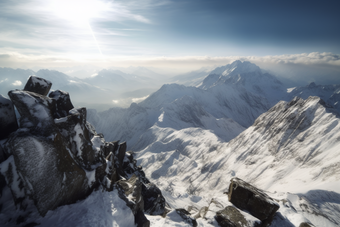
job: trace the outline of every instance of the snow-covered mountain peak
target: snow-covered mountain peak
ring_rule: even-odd
[[[243,73],[254,72],[261,72],[261,69],[256,65],[247,61],[243,61],[237,60],[230,64],[223,66],[217,68],[210,73],[211,74],[220,74],[224,76],[231,76]]]
[[[286,89],[280,81],[276,77],[272,75],[267,73],[263,73],[259,67],[252,63],[246,61],[242,62],[240,61],[236,61],[231,64],[217,68],[210,73],[203,81],[198,87],[204,90],[213,89],[217,86],[223,86],[225,85],[234,87],[240,90],[244,90],[244,89],[253,94],[262,96],[268,100],[271,106],[275,105],[279,100],[285,100],[286,93]]]

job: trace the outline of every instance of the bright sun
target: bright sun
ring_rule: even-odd
[[[57,16],[69,21],[77,25],[84,25],[88,24],[88,23],[91,18],[100,17],[102,12],[106,11],[109,6],[102,1],[98,0],[50,0],[50,5],[49,3],[50,8]]]

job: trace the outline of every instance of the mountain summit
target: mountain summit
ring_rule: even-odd
[[[237,60],[230,64],[217,68],[210,73],[203,81],[198,87],[205,90],[210,89],[216,86],[223,84],[239,87],[245,88],[249,92],[259,95],[267,99],[272,107],[274,105],[279,101],[285,99],[286,90],[282,83],[274,76],[268,73],[265,73],[256,65],[247,61],[243,61]]]

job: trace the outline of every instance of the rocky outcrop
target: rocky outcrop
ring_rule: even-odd
[[[14,108],[12,103],[11,100],[10,100],[6,98],[2,95],[0,95],[0,129],[1,127],[0,134],[0,140],[4,139],[5,138],[11,133],[17,130],[18,128],[17,121],[15,115]]]
[[[135,216],[135,223],[136,223],[138,227],[149,227],[150,225],[150,221],[145,217],[144,212],[144,199],[142,195],[142,184],[136,175],[132,175],[132,177],[128,180],[119,180],[117,183],[118,188],[120,188],[120,193],[119,194],[122,199],[126,201],[127,205],[131,208],[132,211]]]
[[[276,202],[265,193],[261,190],[238,178],[232,178],[229,188],[228,197],[229,201],[233,204],[240,209],[248,211],[252,215],[262,221],[261,226],[269,226],[276,212],[279,208],[279,204]]]
[[[159,188],[155,185],[151,183],[147,183],[149,184],[143,184],[142,187],[142,193],[144,200],[144,209],[147,214],[154,215],[165,215],[168,211],[167,204]]]
[[[24,128],[28,129],[34,133],[34,134],[38,134],[42,136],[47,136],[53,133],[54,124],[53,113],[55,109],[55,100],[49,98],[45,96],[33,92],[25,91],[16,90],[8,92],[8,94],[19,113],[21,117],[19,122],[20,128]]]
[[[29,207],[35,206],[42,217],[49,211],[63,205],[70,204],[85,198],[94,190],[100,189],[110,191],[116,188],[120,191],[120,195],[133,212],[137,226],[149,227],[150,223],[144,215],[145,209],[150,214],[159,214],[165,212],[166,202],[159,189],[148,181],[141,167],[137,166],[132,153],[126,151],[126,143],[112,142],[106,142],[102,134],[98,134],[95,129],[86,119],[87,112],[85,108],[73,108],[68,92],[58,91],[52,91],[47,98],[52,83],[43,79],[31,76],[23,90],[13,90],[8,93],[11,100],[0,97],[0,122],[14,123],[11,127],[0,126],[7,131],[1,134],[0,153],[0,196],[4,187],[8,187],[11,191],[14,202],[20,211],[20,216],[7,218],[16,224],[25,224],[26,217],[30,212]],[[13,103],[20,115],[19,125],[14,125],[17,121],[13,107]]]
[[[36,93],[41,95],[46,96],[50,90],[52,83],[49,81],[39,77],[34,76],[30,76],[24,88],[24,91],[28,91]]]

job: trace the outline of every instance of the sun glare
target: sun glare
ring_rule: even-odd
[[[102,12],[106,11],[108,9],[108,5],[102,1],[98,0],[50,0],[50,8],[57,16],[69,21],[77,25],[81,25],[85,26],[88,24],[89,20],[96,17],[100,17]]]

